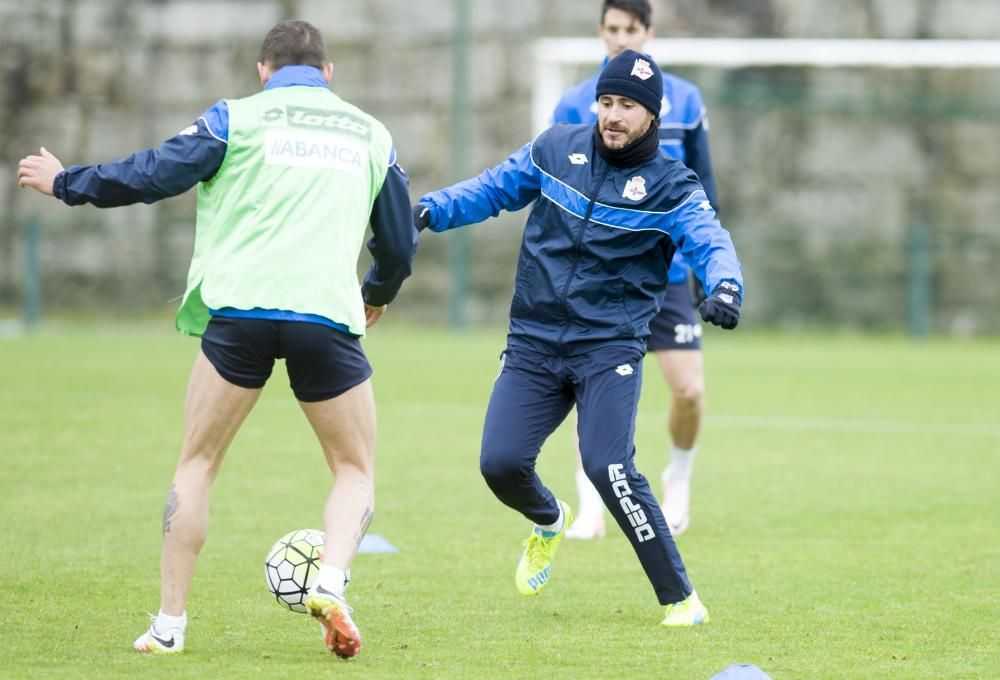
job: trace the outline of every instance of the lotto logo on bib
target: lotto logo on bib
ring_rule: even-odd
[[[367,164],[368,156],[367,146],[363,144],[342,136],[310,132],[285,128],[273,128],[265,131],[264,140],[265,164],[270,165],[335,169],[361,176]]]

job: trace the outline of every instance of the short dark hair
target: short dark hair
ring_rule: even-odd
[[[603,4],[601,15],[601,25],[603,25],[607,11],[611,9],[617,9],[628,13],[634,16],[645,28],[649,28],[652,24],[652,9],[649,0],[605,0]]]
[[[265,37],[260,54],[260,62],[268,65],[275,70],[290,65],[305,65],[323,69],[329,60],[324,40],[318,29],[308,22],[296,20],[288,20],[275,25]]]

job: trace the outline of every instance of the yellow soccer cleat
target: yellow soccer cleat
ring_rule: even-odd
[[[326,647],[341,658],[349,658],[357,655],[361,650],[362,641],[360,633],[351,617],[351,609],[342,598],[333,593],[327,591],[318,583],[306,596],[305,603],[308,612],[322,625]]]
[[[673,627],[688,627],[708,623],[710,619],[707,609],[700,601],[696,592],[692,591],[691,595],[681,602],[667,605],[665,609],[665,616],[662,622],[662,626]]]
[[[553,558],[567,530],[573,520],[573,514],[568,504],[558,500],[564,516],[563,530],[557,533],[545,532],[536,525],[533,527],[531,536],[523,542],[525,547],[518,564],[515,576],[515,583],[520,593],[526,596],[535,596],[548,582],[551,575]]]

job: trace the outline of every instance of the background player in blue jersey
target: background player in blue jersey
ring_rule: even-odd
[[[727,230],[722,228],[694,172],[659,151],[657,119],[663,96],[661,71],[648,56],[628,49],[607,63],[596,85],[598,124],[554,125],[501,164],[461,183],[422,196],[413,213],[416,226],[438,232],[486,220],[504,210],[515,211],[533,204],[524,229],[511,306],[507,345],[486,413],[480,453],[480,473],[499,500],[534,523],[515,573],[515,585],[526,597],[538,594],[550,581],[554,555],[573,517],[568,504],[555,498],[536,473],[536,460],[545,441],[575,407],[578,414],[578,433],[584,470],[635,551],[665,613],[664,626],[689,626],[706,622],[709,616],[687,578],[685,568],[648,481],[635,467],[634,431],[649,324],[659,311],[674,250],[681,249],[711,294],[699,307],[703,319],[730,330],[739,323],[743,275]]]
[[[691,287],[691,270],[678,250],[669,270],[669,285],[659,314],[651,322],[648,349],[654,352],[672,396],[668,422],[671,441],[670,462],[662,473],[663,496],[662,509],[673,535],[680,535],[688,528],[691,471],[696,449],[696,442],[704,412],[704,379],[701,346],[701,326],[698,322]],[[663,72],[663,96],[659,119],[659,146],[666,155],[682,162],[697,174],[713,208],[718,209],[707,135],[708,125],[701,93],[694,84]],[[649,0],[604,0],[598,34],[607,47],[607,61],[626,49],[640,51],[654,33]],[[585,474],[578,455],[576,479],[579,501],[578,517],[567,533],[568,538],[589,539],[604,535],[604,504]],[[593,123],[598,119],[595,92],[598,78],[596,74],[566,91],[554,113],[554,123]],[[702,295],[700,286],[696,286],[697,295]]]

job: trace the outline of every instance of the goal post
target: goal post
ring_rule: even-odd
[[[854,67],[916,69],[1000,68],[1000,40],[790,39],[670,38],[657,38],[648,42],[645,49],[660,65],[704,66],[720,68],[738,68],[794,66],[821,68],[850,68]],[[532,97],[532,122],[535,135],[546,128],[561,95],[574,82],[576,67],[600,64],[607,52],[598,38],[545,38],[537,41],[534,47],[535,74]]]

